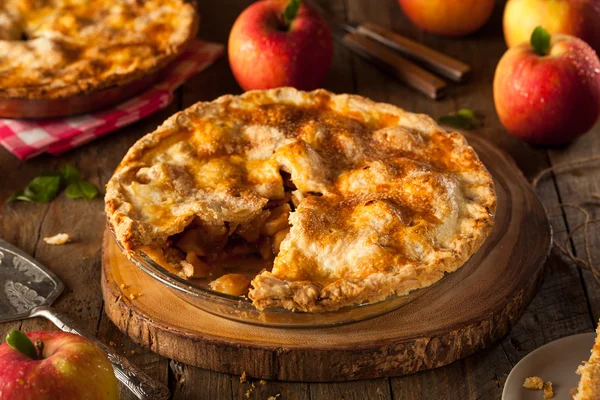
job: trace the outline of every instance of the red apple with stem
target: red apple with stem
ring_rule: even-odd
[[[499,118],[509,133],[529,143],[541,145],[562,145],[572,141],[592,128],[600,115],[600,61],[594,50],[585,42],[573,36],[558,34],[551,35],[541,26],[534,30],[529,43],[524,43],[508,50],[498,64],[494,79],[494,101]]]
[[[311,8],[299,0],[263,0],[253,4],[243,11],[235,22],[229,35],[228,54],[231,68],[237,81],[244,90],[265,89],[283,86],[290,86],[303,90],[310,90],[318,88],[323,84],[330,69],[333,55],[333,44],[331,32],[325,20]]]
[[[7,343],[0,345],[0,399],[21,400],[115,400],[119,398],[118,385],[111,365],[106,355],[96,346],[88,340],[78,335],[57,331],[45,331],[24,333],[19,331],[11,331],[7,336]]]

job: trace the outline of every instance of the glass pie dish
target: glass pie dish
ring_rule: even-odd
[[[235,296],[213,290],[209,287],[207,280],[199,279],[185,279],[155,262],[152,258],[142,251],[130,253],[129,258],[132,263],[149,276],[169,288],[180,298],[195,307],[217,316],[240,322],[268,327],[299,328],[305,328],[326,327],[353,323],[376,317],[395,310],[415,300],[427,291],[430,287],[417,290],[405,296],[391,296],[381,301],[373,303],[365,303],[344,307],[335,311],[317,312],[310,313],[290,310],[282,308],[269,308],[261,311],[253,305],[251,300],[244,296]],[[113,231],[109,229],[119,249],[124,250],[116,238]],[[248,269],[242,266],[241,270]]]

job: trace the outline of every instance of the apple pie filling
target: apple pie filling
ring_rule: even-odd
[[[211,289],[231,295],[247,295],[251,279],[262,270],[271,271],[274,259],[279,252],[280,246],[290,231],[289,216],[305,196],[293,184],[290,174],[280,170],[282,177],[284,194],[282,199],[269,199],[263,209],[250,221],[243,223],[209,223],[197,217],[181,232],[168,238],[168,246],[165,250],[145,247],[144,252],[159,264],[172,270],[180,277],[186,279],[198,279],[206,281]],[[321,195],[318,193],[310,193],[309,195]]]

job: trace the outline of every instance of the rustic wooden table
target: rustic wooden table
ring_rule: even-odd
[[[102,197],[92,201],[72,200],[62,195],[49,204],[16,203],[5,205],[6,198],[44,170],[56,169],[68,162],[74,164],[98,187],[103,187],[128,148],[141,136],[151,131],[171,114],[200,100],[211,100],[223,94],[241,92],[232,76],[225,57],[209,69],[192,79],[179,91],[175,101],[166,109],[144,120],[60,157],[42,156],[22,163],[4,149],[0,150],[0,236],[33,255],[52,270],[65,282],[67,289],[56,303],[56,307],[130,359],[154,377],[168,384],[175,399],[231,399],[244,398],[252,383],[240,383],[239,378],[183,365],[158,356],[137,346],[111,323],[103,312],[103,302],[100,290],[101,241],[105,223]],[[496,399],[500,397],[508,373],[519,360],[537,347],[561,337],[591,331],[600,316],[600,293],[589,271],[580,269],[554,252],[547,266],[543,285],[523,316],[506,337],[486,350],[445,367],[405,377],[330,384],[267,382],[264,386],[256,382],[249,398],[264,399],[280,393],[280,399]],[[390,28],[467,62],[473,67],[474,73],[470,83],[450,87],[446,100],[435,102],[397,82],[336,43],[334,66],[324,87],[335,92],[357,93],[376,100],[396,104],[410,111],[424,113],[436,117],[461,108],[471,108],[485,115],[485,124],[478,132],[512,155],[526,176],[531,178],[542,169],[562,162],[600,155],[600,126],[567,148],[550,150],[530,147],[507,135],[496,116],[492,94],[492,81],[495,67],[505,48],[501,30],[502,2],[497,5],[494,15],[487,25],[475,35],[459,40],[444,39],[421,33],[408,23],[394,0],[320,0],[323,7],[334,13],[339,21],[359,22],[369,20]],[[560,202],[579,203],[600,192],[597,169],[580,167],[551,175],[540,183],[538,192],[548,210]],[[226,44],[230,27],[237,16],[252,0],[204,0],[198,2],[202,20],[199,37]],[[551,212],[551,221],[558,239],[563,240],[583,219],[576,211],[559,212]],[[54,328],[49,322],[38,319],[0,325],[0,338],[12,329],[35,330]],[[63,246],[48,246],[41,238],[67,231],[74,239],[73,243]],[[590,245],[594,257],[600,262],[600,234],[591,230]],[[579,235],[568,243],[575,255],[584,256],[584,243]],[[132,395],[123,389],[122,399],[133,399]],[[599,218],[600,213],[591,206],[592,217]]]

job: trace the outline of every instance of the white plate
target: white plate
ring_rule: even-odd
[[[595,341],[596,333],[591,332],[572,336],[565,337],[547,344],[535,350],[522,359],[511,371],[506,381],[502,396],[502,400],[540,400],[544,398],[541,391],[526,389],[522,386],[526,377],[537,376],[546,381],[552,381],[555,400],[571,399],[570,390],[578,385],[579,377],[575,372],[582,361],[589,359],[590,353]]]

